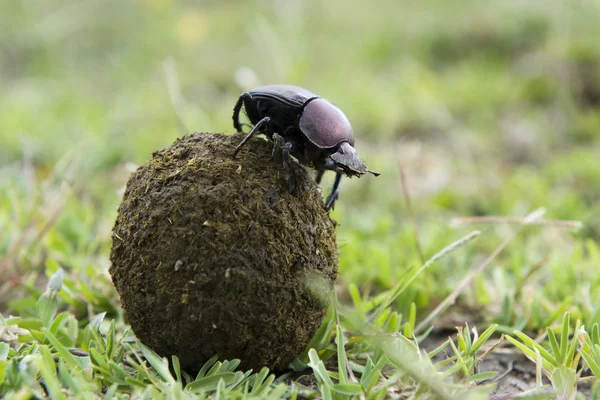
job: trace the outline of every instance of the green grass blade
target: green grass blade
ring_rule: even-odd
[[[408,320],[404,327],[403,333],[405,337],[409,338],[413,337],[416,325],[416,303],[412,302],[411,305],[409,316]]]
[[[168,361],[164,358],[159,357],[156,353],[144,345],[140,343],[140,349],[146,359],[153,368],[164,381],[169,383],[173,383],[174,379],[168,367]]]
[[[219,356],[215,355],[212,357],[207,361],[205,363],[197,374],[196,379],[197,380],[198,378],[205,377],[207,373],[213,366],[218,360],[218,357]]]
[[[332,400],[334,399],[332,394],[331,387],[327,385],[323,385],[325,386],[322,386],[322,392],[323,400]]]
[[[596,344],[600,345],[600,325],[597,323],[595,323],[592,327],[592,331],[591,338],[592,344]],[[599,307],[598,313],[600,313],[600,309]]]
[[[71,370],[67,368],[65,362],[61,360],[58,367],[58,375],[61,382],[65,387],[70,389],[72,393],[75,397],[79,397],[82,393],[82,387],[78,381],[78,377]]]
[[[538,350],[543,359],[547,360],[551,365],[555,367],[559,365],[558,360],[541,345],[531,338],[522,332],[518,331],[514,331],[514,335],[518,337],[522,342],[530,347],[530,348]]]
[[[269,368],[263,367],[259,373],[255,377],[250,394],[259,398],[263,396],[269,389],[271,385],[275,379],[275,375],[269,375]]]
[[[567,360],[567,356],[569,344],[568,339],[569,341],[570,323],[570,313],[566,312],[564,315],[562,325],[561,341],[560,346],[559,363],[566,366]]]
[[[436,348],[431,351],[427,353],[429,358],[431,359],[433,358],[443,351],[449,344],[451,340],[449,339],[448,339],[445,341]]]
[[[50,350],[45,346],[40,346],[39,350],[41,355],[38,365],[41,376],[51,399],[56,400],[60,400],[67,399],[61,388],[62,386],[56,374],[56,367]]]
[[[310,349],[308,355],[309,353],[309,359],[310,361],[308,365],[312,368],[314,373],[318,380],[326,386],[330,387],[334,385],[323,363],[319,358],[317,353],[315,349]]]
[[[567,351],[566,362],[567,360],[567,366],[571,368],[575,368],[578,366],[572,364],[577,362],[578,360],[575,359],[575,354],[577,350],[578,344],[577,336],[580,332],[581,323],[577,319],[574,334],[575,335],[571,341]]]
[[[47,340],[49,341],[53,348],[58,354],[67,364],[71,368],[76,369],[80,369],[80,365],[75,358],[59,341],[47,328],[42,328],[41,331]]]
[[[237,369],[241,362],[239,359],[234,359],[232,360],[227,360],[222,363],[218,371],[219,372],[233,372]]]
[[[471,330],[469,327],[468,323],[469,322],[465,323],[465,328],[463,332],[463,335],[465,343],[465,353],[469,355],[472,354],[472,343]]]
[[[334,384],[331,388],[332,391],[339,394],[349,396],[359,396],[362,392],[362,386],[357,383],[347,383],[343,384]]]
[[[7,343],[1,342],[0,343],[0,361],[3,361],[7,359],[10,347]]]
[[[536,362],[537,358],[537,353],[533,349],[513,338],[508,335],[504,337],[515,346],[521,350],[530,360]],[[546,358],[542,357],[542,361],[543,367],[550,371],[554,370],[556,365]],[[538,349],[535,346],[534,349]]]
[[[64,319],[70,315],[70,314],[66,312],[63,312],[59,314],[53,319],[49,328],[52,333],[56,335],[60,326],[60,325]]]
[[[107,357],[111,359],[113,359],[116,349],[117,343],[116,339],[116,335],[115,320],[111,320],[111,321],[109,329],[106,340],[106,349]]]
[[[550,377],[551,382],[554,389],[557,393],[557,399],[573,399],[575,398],[577,379],[577,373],[575,369],[572,369],[564,365],[560,365],[553,371]]]
[[[89,351],[90,358],[93,364],[107,371],[111,370],[107,362],[104,358],[95,348],[90,348]]]
[[[37,313],[44,327],[49,327],[51,326],[58,307],[58,302],[55,293],[46,293],[40,296],[36,304]]]
[[[546,331],[547,331],[547,335],[552,351],[553,356],[558,359],[560,356],[560,347],[554,333],[550,327],[548,327]]]
[[[118,387],[118,385],[114,384],[108,388],[104,397],[104,400],[112,400],[116,398],[116,394]]]
[[[498,324],[493,324],[485,330],[473,344],[471,350],[471,354],[475,354],[489,339],[495,332],[498,327]]]
[[[343,334],[342,329],[340,325],[336,325],[337,350],[338,367],[339,377],[339,383],[344,384],[348,382],[348,373],[346,365],[347,363],[347,359],[345,351],[345,338]]]
[[[357,310],[362,310],[363,301],[362,300],[358,286],[354,283],[349,283],[347,291],[348,289],[349,294],[354,306]]]
[[[600,360],[597,360],[589,354],[585,352],[580,352],[581,356],[583,359],[585,363],[590,369],[592,373],[596,378],[600,379]]]
[[[484,372],[476,374],[474,374],[468,377],[469,382],[472,382],[477,383],[481,382],[495,378],[498,374],[498,371],[487,371],[489,372]]]
[[[360,382],[362,386],[366,393],[369,389],[370,385],[370,381],[373,374],[374,365],[371,359],[367,356],[367,361],[364,368],[363,372],[361,376]]]
[[[456,346],[453,341],[450,341],[450,345],[454,352],[456,357],[457,357],[457,366],[458,364],[463,371],[463,373],[467,376],[469,376],[469,371],[467,367],[467,364],[463,358],[460,351],[459,350]]]
[[[176,380],[179,384],[183,384],[181,371],[180,362],[178,357],[174,355],[173,357],[172,355],[172,366],[174,371],[176,375]]]
[[[218,386],[220,381],[222,381],[226,384],[233,382],[236,378],[236,374],[232,372],[224,372],[216,374],[210,376],[202,377],[190,383],[185,387],[185,391],[189,391],[194,393],[203,392],[211,392],[216,390]]]

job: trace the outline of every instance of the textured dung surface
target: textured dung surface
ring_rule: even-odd
[[[326,306],[313,294],[315,285],[331,288],[337,274],[337,258],[334,223],[325,212],[321,196],[314,181],[304,169],[294,163],[293,168],[297,189],[292,195],[281,177],[286,175],[282,163],[271,158],[273,144],[261,139],[250,140],[234,161],[231,154],[244,135],[196,134],[178,140],[169,147],[154,153],[151,161],[137,170],[129,180],[113,231],[110,272],[130,324],[140,340],[163,356],[178,355],[183,367],[190,371],[198,370],[206,360],[216,353],[223,359],[241,358],[244,368],[268,367],[279,371],[302,352],[322,320]]]

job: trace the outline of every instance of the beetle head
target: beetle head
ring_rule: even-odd
[[[343,142],[337,149],[337,151],[331,154],[330,157],[334,162],[336,170],[340,171],[349,176],[360,176],[366,173],[370,173],[378,177],[379,173],[369,170],[359,157],[355,149],[347,142]]]

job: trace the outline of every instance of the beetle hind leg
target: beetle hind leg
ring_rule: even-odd
[[[242,121],[242,122],[239,123],[240,130],[237,132],[241,132],[245,131],[242,129],[247,126],[247,127],[251,128],[249,129],[251,130],[253,126],[252,125],[252,124],[247,123]]]
[[[247,106],[253,99],[249,93],[245,92],[239,97],[234,107],[232,116],[234,129],[238,132],[242,132],[242,127],[251,125],[241,121],[240,120],[240,113],[243,104],[248,110]]]

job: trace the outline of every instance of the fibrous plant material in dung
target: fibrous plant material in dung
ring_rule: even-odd
[[[196,371],[215,353],[222,359],[241,358],[241,367],[258,369],[265,366],[282,371],[305,347],[320,324],[327,307],[326,301],[314,291],[328,293],[337,275],[337,253],[334,223],[326,212],[317,185],[304,169],[294,162],[291,171],[273,154],[273,143],[260,139],[252,139],[234,160],[231,155],[244,135],[229,135],[197,133],[177,140],[170,146],[154,153],[151,161],[137,170],[129,179],[113,231],[110,272],[128,321],[140,340],[163,356],[177,355],[183,367],[189,371]],[[294,185],[291,191],[289,183],[292,175]]]

